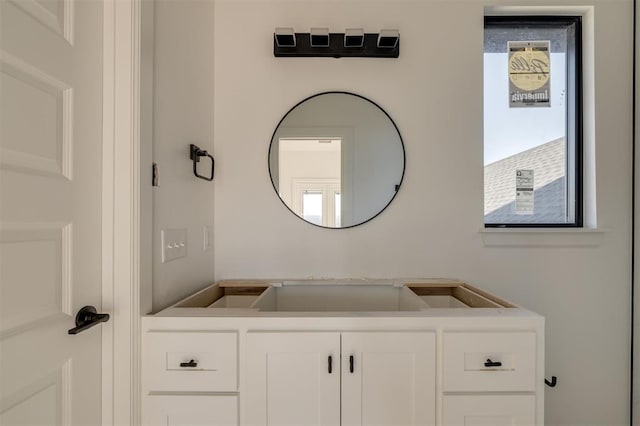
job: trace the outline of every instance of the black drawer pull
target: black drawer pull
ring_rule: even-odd
[[[487,360],[484,364],[485,367],[498,367],[502,366],[502,362],[498,361],[499,362],[494,362],[490,360],[492,359],[487,359]]]
[[[188,362],[184,362],[180,363],[180,367],[187,368],[193,368],[197,367],[198,363],[194,360],[193,359]]]
[[[331,374],[332,374],[332,357],[330,354],[328,357],[328,373]]]
[[[349,359],[350,369],[350,373],[354,373],[354,356],[352,355],[350,355]]]

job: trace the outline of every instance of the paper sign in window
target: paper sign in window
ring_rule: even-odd
[[[520,169],[516,171],[516,186],[515,209],[515,214],[526,215],[532,215],[534,212],[534,170]]]
[[[508,48],[509,58],[508,62],[509,84],[509,107],[550,107],[550,64],[549,41],[508,41]]]

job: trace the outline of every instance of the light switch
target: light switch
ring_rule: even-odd
[[[186,257],[186,235],[187,231],[183,228],[179,229],[167,229],[161,231],[162,257],[162,263],[164,263],[176,259]]]
[[[212,246],[213,230],[211,226],[205,226],[203,229],[203,251],[207,251],[211,250]]]

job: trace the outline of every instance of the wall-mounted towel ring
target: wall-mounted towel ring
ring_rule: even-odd
[[[209,154],[206,150],[202,150],[197,146],[191,143],[190,148],[190,158],[193,162],[193,172],[196,177],[209,181],[212,181],[214,177],[214,168],[215,164],[213,156]],[[211,170],[210,177],[203,176],[197,173],[197,163],[200,162],[200,157],[206,157],[210,158],[211,162]]]

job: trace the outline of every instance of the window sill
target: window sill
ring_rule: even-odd
[[[484,245],[488,247],[592,247],[599,246],[602,242],[604,233],[607,231],[600,228],[484,228],[480,230]]]

